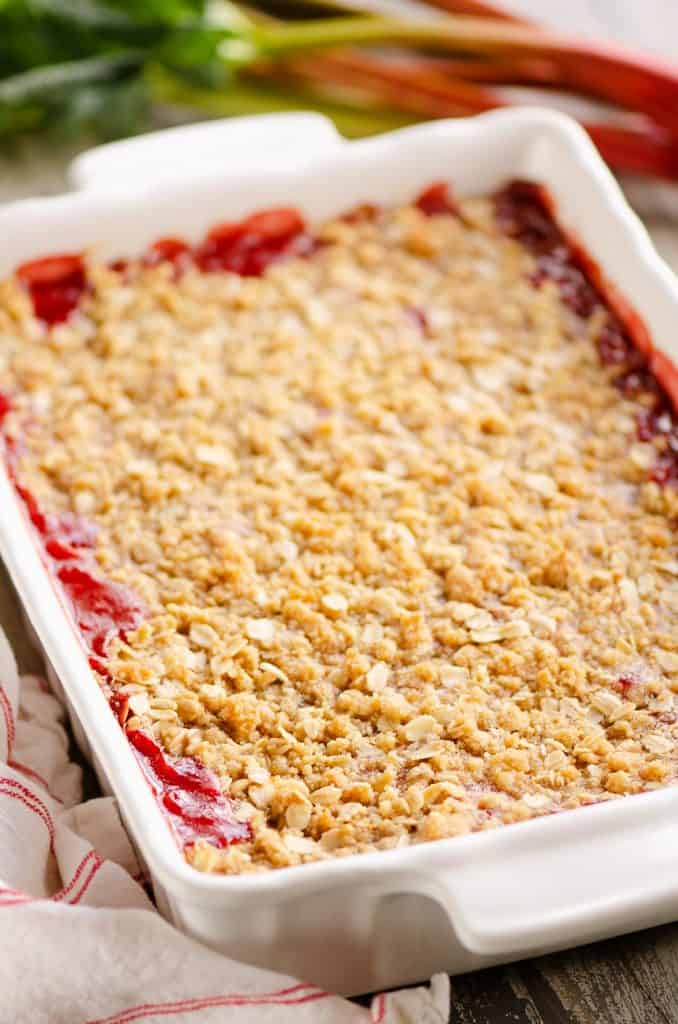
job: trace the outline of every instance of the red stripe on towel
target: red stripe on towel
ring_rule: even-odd
[[[374,998],[371,1008],[371,1012],[373,1020],[373,1024],[382,1024],[385,1017],[386,1007],[386,999],[385,994],[382,993]]]
[[[331,994],[302,984],[281,991],[259,995],[227,995],[190,999],[165,1003],[141,1004],[108,1017],[88,1021],[87,1024],[129,1024],[144,1017],[173,1015],[184,1012],[191,1012],[218,1007],[260,1006],[267,1005],[294,1006],[329,998]],[[294,995],[310,988],[304,995]]]
[[[69,883],[51,897],[33,897],[23,892],[6,887],[0,885],[0,907],[10,906],[21,903],[31,903],[53,901],[58,902],[64,900],[68,903],[74,905],[80,901],[104,862],[93,848],[82,858]],[[79,892],[66,899],[81,881],[82,885]],[[12,897],[4,900],[3,896]],[[84,872],[86,872],[84,880],[82,878]]]
[[[13,779],[5,777],[0,777],[0,794],[17,800],[40,817],[49,832],[50,848],[53,852],[55,832],[53,820],[49,810],[39,797],[29,789]]]
[[[11,703],[7,694],[0,683],[0,706],[5,724],[7,739],[7,744],[8,756],[11,751],[16,736],[14,718]]]
[[[59,901],[63,899],[71,892],[78,882],[89,861],[93,858],[97,861],[100,861],[95,850],[91,849],[82,859],[71,878],[70,882],[59,891],[51,898],[55,901]]]
[[[14,759],[8,759],[8,766],[33,779],[45,789],[50,798],[63,805],[63,801],[51,793],[47,782],[43,776],[27,765]]]
[[[104,863],[97,855],[95,861],[92,865],[79,893],[68,900],[71,905],[76,905],[83,897],[101,868],[103,867]]]

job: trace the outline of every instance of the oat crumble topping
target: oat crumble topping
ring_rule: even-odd
[[[145,729],[169,754],[193,756],[214,770],[253,837],[222,849],[201,841],[186,850],[198,869],[231,873],[253,871],[486,829],[675,782],[678,759],[678,553],[675,542],[678,491],[647,480],[656,442],[636,440],[636,403],[618,392],[594,345],[609,316],[600,305],[586,318],[570,311],[553,281],[534,282],[534,256],[499,228],[491,199],[460,201],[457,215],[426,216],[413,205],[319,228],[316,252],[272,265],[260,278],[133,263],[120,272],[89,258],[89,293],[69,321],[46,330],[16,277],[0,284],[0,388],[16,397],[4,429],[22,439],[17,474],[43,507],[84,517],[99,528],[95,554],[102,574],[141,595],[149,616],[135,631],[111,644],[104,659],[115,689],[129,697],[128,729]]]

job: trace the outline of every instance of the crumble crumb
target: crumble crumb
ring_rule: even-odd
[[[552,281],[535,288],[531,253],[497,227],[489,199],[460,201],[458,215],[426,217],[414,206],[323,226],[313,257],[280,262],[258,279],[131,263],[122,274],[90,258],[86,273],[92,289],[70,321],[46,331],[16,279],[0,284],[0,387],[17,395],[6,426],[24,438],[17,472],[44,507],[84,515],[100,528],[95,554],[103,574],[139,593],[151,613],[138,629],[112,644],[104,660],[116,689],[128,696],[132,728],[147,730],[169,754],[193,756],[214,770],[253,838],[223,850],[199,841],[186,854],[198,870],[241,873],[458,835],[675,782],[678,678],[678,557],[675,544],[676,492],[646,480],[654,444],[637,442],[634,404],[613,386],[611,369],[600,365],[593,342],[606,323],[604,310],[582,319],[566,307]]]

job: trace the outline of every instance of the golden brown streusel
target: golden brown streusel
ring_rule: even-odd
[[[496,229],[489,200],[462,201],[459,216],[425,217],[413,206],[386,213],[376,222],[332,222],[321,230],[325,244],[309,259],[279,263],[258,280],[188,270],[176,281],[170,265],[131,268],[126,279],[94,260],[87,269],[94,290],[70,323],[45,331],[15,280],[0,287],[0,386],[18,395],[7,425],[25,436],[19,476],[46,507],[74,511],[100,526],[96,555],[103,573],[140,593],[151,611],[148,621],[108,652],[107,668],[130,700],[131,725],[146,728],[169,753],[196,756],[213,769],[253,831],[253,840],[222,851],[200,843],[188,855],[201,870],[244,872],[465,833],[660,786],[675,780],[678,676],[678,555],[671,526],[678,512],[677,493],[645,481],[654,447],[636,442],[632,403],[616,391],[592,344],[607,314],[599,310],[585,323],[564,307],[554,284],[530,285],[531,255]]]

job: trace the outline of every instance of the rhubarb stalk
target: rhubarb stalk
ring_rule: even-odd
[[[277,65],[263,64],[258,73],[279,78],[313,83],[316,87],[326,85],[360,90],[410,113],[426,117],[438,118],[485,112],[504,105],[502,98],[494,91],[474,83],[454,79],[431,68],[421,69],[415,60],[397,57],[382,58],[352,50],[333,52],[316,57],[312,55],[297,57]]]
[[[300,82],[320,90],[325,97],[332,96],[332,90],[361,92],[364,97],[391,108],[395,107],[416,117],[446,117],[475,113],[514,104],[494,90],[474,83],[456,80],[438,70],[437,62],[398,56],[385,57],[347,50],[333,52],[322,57],[307,56],[297,57],[277,65],[265,64],[251,70],[255,74],[285,82]],[[633,125],[613,122],[584,122],[583,126],[614,170],[678,180],[678,147],[670,133],[649,121],[640,119]]]
[[[528,21],[483,0],[423,0],[428,5],[442,10],[449,14],[462,14],[505,21],[517,24],[531,24]]]
[[[584,42],[571,37],[494,20],[457,16],[451,16],[437,22],[403,21],[381,18],[340,18],[256,28],[255,46],[263,56],[278,58],[310,50],[330,49],[344,45],[400,44],[448,53],[485,57],[534,58],[551,60],[557,66],[565,84],[573,82],[589,94],[646,114],[659,124],[678,134],[678,70],[672,65],[657,58],[638,55],[621,47]]]

